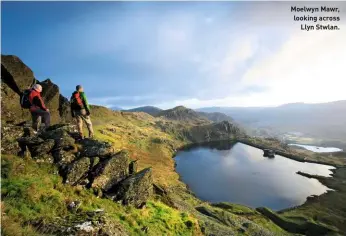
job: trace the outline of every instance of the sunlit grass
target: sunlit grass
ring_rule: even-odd
[[[55,168],[48,164],[38,164],[30,160],[26,160],[11,156],[2,156],[3,177],[2,180],[2,209],[3,218],[2,229],[5,235],[25,235],[36,234],[30,226],[24,226],[26,222],[40,218],[54,222],[54,217],[65,217],[72,213],[67,210],[66,203],[70,201],[77,200],[82,201],[81,210],[86,211],[100,209],[104,209],[108,218],[119,222],[130,232],[141,235],[143,227],[148,227],[148,235],[162,235],[162,233],[169,235],[192,235],[198,231],[197,221],[187,213],[184,213],[171,208],[160,202],[153,199],[149,201],[146,208],[142,209],[136,209],[132,207],[120,205],[110,200],[96,197],[91,191],[62,184],[62,180],[56,173]]]

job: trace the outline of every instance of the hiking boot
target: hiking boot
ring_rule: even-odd
[[[79,134],[76,138],[77,141],[81,140],[85,139],[84,138],[83,134]]]

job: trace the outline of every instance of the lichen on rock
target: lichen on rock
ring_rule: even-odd
[[[108,197],[115,201],[118,201],[126,205],[132,205],[138,208],[143,207],[148,199],[152,196],[153,192],[152,172],[152,168],[147,168],[129,177],[123,181],[119,184],[114,186],[107,194]]]

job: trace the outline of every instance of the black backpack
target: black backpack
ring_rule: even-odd
[[[26,89],[28,90],[24,90],[20,95],[20,104],[23,109],[29,109],[32,105],[29,99],[29,96],[31,92],[31,89]]]

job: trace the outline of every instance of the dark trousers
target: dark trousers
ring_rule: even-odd
[[[45,128],[48,128],[50,125],[50,113],[41,109],[37,109],[33,111],[31,111],[32,118],[32,122],[33,122],[32,126],[34,130],[38,131],[40,119],[41,118],[45,124]]]

